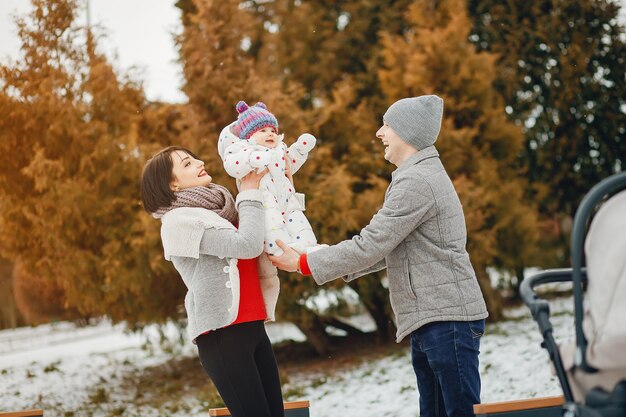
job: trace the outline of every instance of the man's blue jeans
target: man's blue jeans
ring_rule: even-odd
[[[435,322],[425,325],[410,334],[413,367],[417,378],[417,382],[420,398],[420,417],[469,417],[474,416],[473,405],[480,403],[480,392],[481,386],[479,370],[479,355],[480,339],[484,332],[485,324],[484,320],[466,322],[456,321]]]

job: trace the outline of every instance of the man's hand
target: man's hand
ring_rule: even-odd
[[[280,240],[276,240],[276,244],[285,252],[279,256],[275,256],[269,255],[268,257],[272,264],[278,268],[285,271],[290,272],[294,272],[298,270],[299,264],[300,253],[290,247],[286,244]]]

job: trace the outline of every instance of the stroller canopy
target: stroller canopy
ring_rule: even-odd
[[[588,345],[587,354],[588,363],[600,371],[607,370],[618,371],[626,379],[626,190],[615,195],[602,205],[592,221],[585,242],[585,251],[587,267],[588,283],[585,299],[585,318],[583,322]]]

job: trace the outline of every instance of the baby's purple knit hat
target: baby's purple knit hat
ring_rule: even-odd
[[[236,106],[236,109],[239,114],[238,117],[237,122],[233,127],[233,133],[237,135],[240,139],[248,139],[257,131],[266,127],[273,127],[277,133],[278,131],[278,122],[275,116],[267,110],[267,106],[263,103],[259,102],[252,106],[248,106],[244,101],[239,101]]]

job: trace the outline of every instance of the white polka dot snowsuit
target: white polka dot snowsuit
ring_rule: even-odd
[[[218,151],[228,174],[239,180],[253,170],[267,167],[269,171],[261,180],[259,188],[262,192],[265,212],[265,238],[264,249],[269,254],[278,255],[282,254],[282,250],[276,245],[276,240],[281,240],[296,250],[303,252],[308,248],[316,245],[317,241],[310,224],[304,214],[305,206],[303,193],[297,193],[292,183],[285,174],[285,158],[289,158],[291,171],[294,175],[305,162],[311,149],[315,146],[316,141],[315,137],[309,134],[302,134],[295,143],[288,147],[282,141],[283,135],[278,136],[279,143],[277,147],[272,149],[257,144],[252,140],[241,140],[230,131],[231,124],[223,129],[218,142]]]

